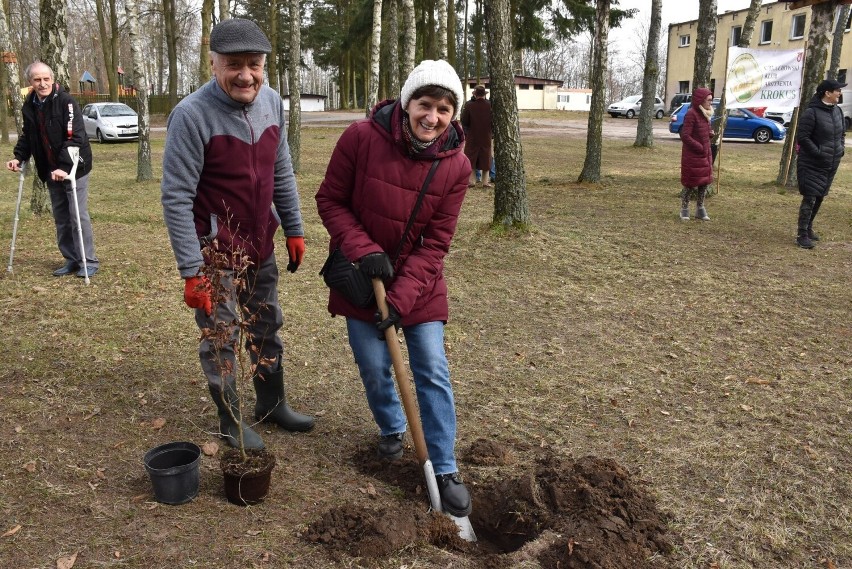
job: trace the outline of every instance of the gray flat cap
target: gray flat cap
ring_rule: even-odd
[[[269,54],[272,46],[266,36],[256,23],[246,19],[232,18],[223,21],[213,27],[210,37],[210,51],[222,54],[247,53],[262,53]]]

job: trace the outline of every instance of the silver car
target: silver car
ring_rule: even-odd
[[[85,106],[82,112],[85,129],[90,139],[95,138],[101,143],[116,141],[131,141],[138,140],[138,117],[136,112],[126,104],[115,102],[106,102],[104,103],[93,103]]]
[[[642,98],[641,95],[634,95],[612,104],[607,108],[607,112],[614,118],[624,116],[629,119],[634,117],[640,110]],[[660,120],[664,115],[664,104],[661,98],[655,97],[653,116]]]

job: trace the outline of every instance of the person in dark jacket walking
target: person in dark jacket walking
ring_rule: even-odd
[[[235,18],[219,22],[210,32],[210,60],[214,78],[180,102],[168,117],[161,188],[164,217],[180,275],[184,280],[184,302],[195,311],[195,320],[200,330],[215,329],[215,323],[238,322],[247,329],[246,348],[254,371],[252,378],[257,397],[254,416],[256,420],[275,424],[288,431],[310,431],[315,419],[290,408],[284,388],[283,343],[277,334],[284,323],[277,293],[279,277],[273,239],[279,226],[283,227],[289,259],[288,272],[296,272],[306,252],[300,202],[286,138],[285,113],[280,95],[263,83],[265,60],[272,47],[262,30],[252,21]],[[240,326],[231,326],[227,343],[203,333],[199,346],[200,363],[218,413],[221,435],[230,446],[239,446],[239,432],[242,428],[245,448],[264,449],[263,439],[242,420],[235,375]],[[222,299],[211,298],[211,283],[201,270],[207,260],[201,250],[206,244],[241,264],[244,258],[251,260],[241,280],[251,288],[237,288],[234,277],[242,271],[230,266],[222,285],[229,288]],[[238,313],[243,307],[249,315]]]
[[[22,106],[23,130],[14,148],[15,158],[6,163],[8,169],[14,172],[20,171],[20,164],[31,157],[35,159],[38,177],[47,184],[55,223],[58,248],[65,260],[64,264],[53,272],[54,277],[75,274],[79,277],[91,277],[98,271],[99,263],[96,255],[91,222],[88,210],[89,175],[92,168],[92,154],[78,103],[55,82],[52,69],[41,61],[29,64],[24,73],[32,89]],[[88,275],[84,273],[73,188],[68,178],[73,166],[72,159],[68,151],[69,146],[80,148],[76,175],[76,203],[78,208]]]
[[[713,181],[710,119],[713,113],[712,102],[712,92],[707,88],[699,87],[692,93],[691,105],[686,113],[680,134],[683,143],[681,162],[681,207],[680,218],[685,221],[689,221],[689,202],[691,194],[696,193],[696,219],[710,221],[704,205],[708,185]]]
[[[841,160],[845,153],[845,124],[843,114],[838,104],[843,88],[848,84],[828,79],[819,84],[813,97],[799,120],[796,141],[798,145],[797,174],[799,189],[802,199],[799,210],[797,233],[797,243],[801,248],[811,249],[819,238],[813,230],[813,222],[825,197],[827,196]]]
[[[462,151],[464,132],[456,119],[464,96],[460,79],[447,61],[422,61],[407,77],[398,100],[381,101],[372,111],[371,117],[352,124],[339,139],[316,197],[319,215],[330,236],[330,250],[338,249],[371,278],[382,278],[386,284],[389,317],[382,320],[375,307],[357,308],[335,290],[330,291],[328,307],[330,314],[345,316],[349,342],[365,388],[367,401],[379,430],[378,455],[391,461],[403,456],[402,440],[407,426],[391,373],[391,359],[382,333],[391,326],[401,326],[406,339],[428,453],[433,464],[444,509],[453,516],[466,517],[471,511],[470,495],[458,472],[455,456],[456,421],[455,406],[444,342],[444,325],[448,318],[447,285],[442,271],[455,230],[472,167]],[[406,233],[407,222],[434,161],[440,160],[410,230]],[[377,328],[383,339],[377,339]]]
[[[464,152],[470,161],[472,167],[476,172],[476,182],[480,181],[479,175],[482,171],[483,187],[490,187],[493,178],[491,166],[492,162],[492,115],[490,102],[486,98],[486,88],[482,85],[477,85],[473,92],[474,98],[463,107],[460,121],[464,129],[465,135],[465,143]],[[484,175],[485,171],[489,171],[490,181],[484,181]],[[474,183],[472,179],[469,185],[473,187]]]

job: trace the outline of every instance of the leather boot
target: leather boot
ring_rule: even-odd
[[[234,379],[226,382],[224,392],[216,386],[208,385],[213,400],[217,407],[219,420],[219,428],[221,435],[229,445],[235,448],[239,448],[239,430],[242,429],[243,435],[244,449],[263,449],[265,445],[260,436],[241,420],[239,401],[235,390]],[[234,418],[239,421],[239,425],[235,422]]]
[[[815,245],[809,235],[813,217],[812,213],[814,204],[812,197],[804,196],[800,207],[798,221],[798,231],[797,242],[798,246],[807,249],[812,249]]]
[[[257,401],[255,409],[255,417],[258,421],[275,423],[282,428],[289,431],[304,432],[310,431],[314,427],[315,421],[313,417],[301,414],[291,409],[287,402],[283,379],[283,368],[279,367],[277,371],[264,374],[265,378],[258,374],[253,377],[253,382],[257,397]]]

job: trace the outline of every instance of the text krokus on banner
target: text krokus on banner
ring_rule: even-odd
[[[777,106],[792,107],[798,106],[800,98],[801,81],[803,62],[803,50],[762,50],[731,47],[729,53],[726,80],[726,108],[743,108]]]

